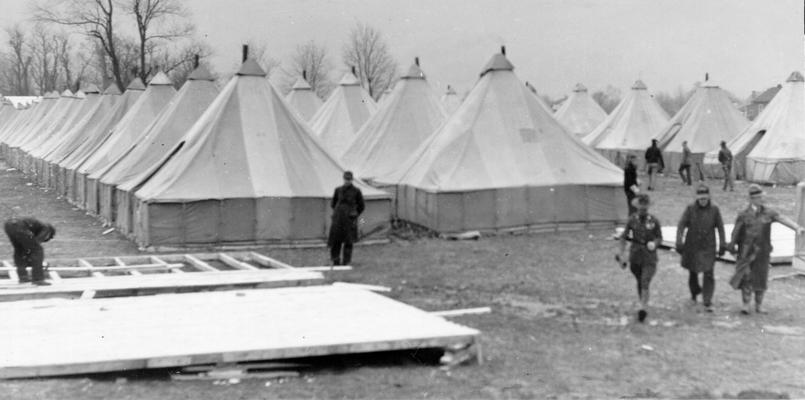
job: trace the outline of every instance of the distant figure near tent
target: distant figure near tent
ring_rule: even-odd
[[[682,143],[682,157],[678,171],[679,174],[684,184],[691,185],[691,177],[690,173],[691,161],[691,152],[687,144],[687,140]]]
[[[652,145],[645,151],[645,158],[649,179],[648,186],[648,190],[654,190],[654,173],[661,172],[664,168],[664,162],[661,150],[658,147],[656,139],[652,139]]]
[[[343,173],[344,184],[335,190],[331,204],[333,210],[332,223],[328,240],[328,245],[330,249],[331,258],[333,265],[350,265],[353,243],[358,240],[358,218],[365,208],[364,202],[361,190],[356,187],[352,184],[353,176],[352,171],[347,171]]]
[[[721,141],[720,145],[721,147],[718,154],[718,160],[721,165],[724,176],[724,181],[723,190],[725,191],[729,188],[730,191],[734,191],[734,187],[732,171],[733,167],[733,155],[727,146],[725,141]]]
[[[639,192],[639,182],[637,176],[637,168],[635,164],[636,155],[628,153],[626,165],[624,169],[624,189],[627,199],[629,216],[636,211],[636,207],[632,203],[633,200]]]
[[[4,229],[14,249],[14,260],[16,267],[18,277],[20,283],[31,282],[36,285],[50,285],[45,280],[43,267],[44,257],[44,251],[41,244],[50,240],[55,236],[55,228],[51,225],[29,217],[24,218],[13,218],[6,221],[4,225]],[[27,272],[27,267],[31,267],[32,271],[30,279]]]

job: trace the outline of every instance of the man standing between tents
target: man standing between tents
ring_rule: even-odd
[[[335,189],[331,205],[333,210],[331,227],[328,240],[328,244],[333,265],[349,265],[351,261],[351,257],[353,244],[358,238],[358,229],[357,225],[359,216],[364,210],[365,206],[362,193],[359,189],[352,184],[353,176],[352,171],[346,171],[343,175],[344,182],[343,185]]]
[[[771,226],[772,222],[778,222],[796,231],[798,236],[805,234],[805,229],[794,221],[765,206],[764,191],[756,184],[751,184],[749,190],[750,205],[738,215],[732,234],[732,240],[730,246],[732,252],[737,254],[735,273],[730,280],[730,285],[735,289],[741,289],[743,307],[741,312],[749,315],[752,291],[755,295],[755,312],[762,313],[762,303],[767,286],[771,249]]]
[[[691,179],[690,171],[691,163],[691,152],[687,144],[687,141],[683,141],[682,146],[682,157],[680,165],[678,172],[683,182],[689,186],[692,184]]]
[[[633,200],[637,211],[629,217],[626,227],[620,237],[620,253],[617,260],[625,260],[626,239],[631,239],[630,253],[628,260],[631,272],[635,276],[641,308],[638,312],[638,320],[643,323],[648,315],[647,311],[650,295],[650,283],[655,273],[658,259],[656,251],[662,240],[662,234],[659,220],[647,212],[650,205],[650,197],[645,194],[640,194]],[[625,263],[621,263],[624,269]]]
[[[624,169],[624,189],[627,200],[628,210],[628,215],[632,214],[636,211],[636,207],[632,204],[633,200],[639,192],[639,182],[637,176],[637,169],[635,163],[636,156],[633,154],[627,154],[626,165]]]
[[[734,187],[732,175],[733,155],[727,146],[725,141],[721,141],[720,145],[721,147],[718,154],[718,160],[722,167],[724,175],[724,182],[723,189],[725,192],[729,186],[729,191],[734,191]]]
[[[661,151],[657,145],[657,140],[652,138],[652,145],[645,151],[645,157],[649,179],[648,186],[648,190],[654,190],[654,174],[663,170],[664,168],[664,163]]]
[[[707,312],[713,312],[712,299],[715,287],[714,269],[716,250],[715,232],[718,232],[720,246],[718,250],[718,255],[723,255],[727,248],[723,221],[718,207],[712,204],[708,187],[702,184],[696,190],[696,199],[694,203],[687,206],[678,224],[676,240],[676,251],[682,255],[681,266],[689,271],[689,286],[692,302],[696,303],[698,294],[702,294],[704,307]],[[699,274],[703,275],[702,285],[699,284]]]

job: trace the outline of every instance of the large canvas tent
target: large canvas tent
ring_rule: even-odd
[[[794,71],[787,80],[785,85],[756,120],[763,119],[761,124],[765,125],[765,134],[761,134],[754,147],[746,156],[746,180],[758,182],[767,182],[781,184],[797,184],[805,178],[805,84],[802,74]],[[760,123],[754,128],[761,128]]]
[[[452,114],[461,104],[461,100],[454,88],[448,84],[446,91],[442,96],[440,100],[445,110],[448,114]]]
[[[328,151],[335,157],[340,157],[355,137],[356,133],[376,110],[377,106],[373,99],[361,86],[354,74],[348,72],[341,80],[338,86],[319,110],[310,121],[310,126]]]
[[[691,173],[695,176],[699,174],[698,168],[703,168],[703,162],[704,154],[719,147],[721,141],[729,141],[745,129],[749,123],[733,105],[727,93],[716,84],[708,80],[698,88],[687,102],[658,134],[656,138],[660,147],[663,151],[664,160],[667,171],[677,171],[681,162],[682,152],[682,143],[686,141],[692,153],[694,169]]]
[[[293,110],[299,113],[303,120],[309,121],[321,107],[323,103],[321,100],[304,77],[300,77],[294,84],[291,90],[286,97],[287,102],[291,105]]]
[[[81,207],[85,207],[85,198],[84,181],[76,178],[77,170],[104,142],[112,131],[144,93],[146,88],[140,78],[135,78],[129,85],[115,105],[95,127],[88,131],[79,145],[58,163],[60,169],[58,173],[62,175],[59,179],[63,182],[64,190],[68,200]]]
[[[447,115],[434,91],[426,80],[425,75],[418,64],[414,64],[398,82],[385,101],[381,102],[380,107],[363,126],[341,158],[342,163],[362,179],[370,179],[388,174],[398,167],[428,137],[443,123]]]
[[[641,80],[637,80],[627,95],[599,126],[587,135],[583,137],[582,141],[594,148],[615,164],[621,166],[625,166],[625,159],[628,154],[634,154],[642,165],[645,161],[643,155],[645,151],[650,145],[651,141],[668,122],[669,118],[667,114],[649,93],[646,86]]]
[[[129,233],[131,229],[131,212],[130,191],[118,191],[116,186],[131,180],[134,188],[145,180],[153,167],[166,155],[201,116],[219,93],[213,77],[204,66],[199,66],[189,77],[180,90],[138,141],[132,144],[123,157],[102,174],[100,181],[100,217],[110,223],[114,223],[122,233]]]
[[[565,100],[555,114],[556,119],[570,132],[578,137],[582,137],[588,134],[600,124],[607,117],[606,113],[589,94],[587,88],[579,82],[574,88],[568,99]]]
[[[58,163],[80,146],[88,136],[100,123],[104,121],[113,109],[121,97],[121,93],[115,84],[111,84],[104,92],[95,106],[87,110],[80,120],[67,132],[63,134],[61,140],[43,154],[42,159],[44,165],[44,178],[47,182],[48,187],[56,188],[59,195],[66,195],[64,189],[63,174],[59,174],[60,168]]]
[[[503,54],[496,54],[484,68],[481,77],[462,104],[432,136],[394,173],[377,179],[380,183],[397,184],[397,217],[442,232],[458,232],[472,230],[499,230],[535,227],[552,228],[568,224],[612,223],[626,219],[626,208],[622,188],[623,172],[565,130],[544,108],[513,72],[514,67]]]
[[[133,145],[141,140],[148,127],[165,108],[176,93],[171,81],[163,72],[160,72],[151,79],[145,92],[109,133],[107,138],[77,170],[76,178],[79,189],[84,181],[85,193],[85,207],[90,213],[99,214],[99,192],[98,181],[101,175],[125,154]]]
[[[134,234],[136,242],[145,247],[244,244],[320,241],[326,239],[330,217],[330,202],[334,188],[341,183],[344,170],[313,136],[307,124],[292,111],[276,90],[265,78],[265,72],[250,58],[182,139],[158,165],[153,174],[135,193]],[[357,181],[367,201],[361,228],[363,235],[387,231],[390,220],[390,196]]]

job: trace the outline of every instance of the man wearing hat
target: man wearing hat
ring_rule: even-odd
[[[677,226],[676,249],[682,256],[681,266],[689,271],[689,287],[692,301],[696,303],[698,294],[702,294],[703,304],[707,312],[713,312],[712,299],[715,287],[714,269],[716,250],[715,232],[718,232],[720,246],[718,250],[718,255],[723,255],[727,248],[723,221],[718,207],[711,203],[709,187],[701,183],[696,190],[696,198],[695,202],[687,206]],[[699,274],[703,275],[702,285],[699,284]]]
[[[656,250],[663,239],[659,220],[648,212],[650,204],[650,197],[645,194],[640,194],[632,201],[638,211],[631,215],[623,232],[620,237],[620,261],[625,259],[626,240],[631,239],[629,259],[630,269],[636,279],[639,299],[642,306],[638,312],[638,320],[643,323],[648,314],[647,310],[649,301],[650,283],[656,271],[657,259]]]
[[[43,266],[44,258],[44,251],[41,243],[47,242],[55,236],[55,228],[51,225],[30,217],[24,218],[13,218],[6,221],[4,225],[4,229],[14,249],[14,253],[13,257],[16,267],[18,277],[20,283],[31,282],[36,285],[50,285],[45,279]],[[32,271],[30,279],[26,270],[29,266]]]
[[[359,215],[363,212],[365,207],[362,192],[352,184],[353,176],[352,171],[347,171],[343,173],[344,184],[336,188],[331,203],[331,208],[333,209],[332,220],[328,241],[328,245],[333,265],[350,265],[353,244],[358,238],[358,231],[357,224]]]
[[[755,312],[763,313],[762,304],[767,285],[771,248],[771,226],[772,222],[778,222],[796,231],[799,236],[805,234],[805,229],[789,218],[765,206],[764,193],[760,186],[752,184],[749,189],[749,197],[750,205],[738,215],[732,234],[732,238],[730,248],[732,252],[737,253],[737,259],[734,276],[729,280],[732,287],[741,290],[743,307],[741,312],[749,315],[752,292],[755,294]]]

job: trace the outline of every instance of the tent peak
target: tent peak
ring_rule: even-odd
[[[402,79],[426,79],[424,73],[419,66],[417,62],[410,67],[408,71],[405,75],[400,78]]]
[[[81,90],[85,93],[100,93],[100,91],[98,87],[94,83],[90,83],[88,84]]]
[[[126,89],[129,90],[145,90],[145,86],[142,80],[138,77],[135,77],[130,83],[127,87]]]
[[[586,87],[582,84],[580,83],[578,83],[574,86],[573,91],[574,92],[586,92],[588,91]]]
[[[360,83],[358,79],[353,72],[347,72],[342,78],[339,82],[340,87],[341,86],[356,86],[360,84]]]
[[[205,66],[201,65],[195,68],[189,76],[188,80],[210,81],[214,81],[214,78],[210,72]]]
[[[237,75],[244,76],[256,76],[265,77],[267,74],[259,65],[254,59],[249,58],[243,63],[241,67],[237,73]]]
[[[502,70],[503,71],[513,71],[514,67],[513,65],[507,58],[504,53],[499,53],[492,56],[482,70],[481,75],[482,76],[489,72]]]
[[[786,81],[787,82],[801,82],[805,81],[802,74],[798,71],[793,71]]]
[[[170,79],[164,72],[160,71],[149,81],[149,86],[156,85],[172,85],[172,83]]]
[[[61,97],[74,97],[74,95],[69,89],[65,89],[61,94]]]
[[[646,85],[642,80],[639,79],[633,84],[632,89],[635,90],[647,90],[647,86]]]
[[[294,90],[312,90],[312,88],[307,81],[303,78],[298,78],[291,88]]]
[[[115,83],[111,83],[106,89],[103,93],[105,95],[120,95],[121,93],[119,89]]]

